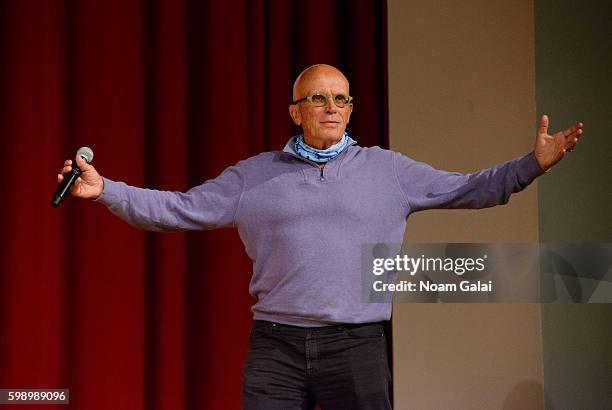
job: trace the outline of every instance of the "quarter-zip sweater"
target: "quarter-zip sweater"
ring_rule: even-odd
[[[112,212],[135,227],[156,231],[171,231],[236,227],[253,264],[249,292],[257,301],[252,307],[255,319],[308,327],[321,326],[336,323],[365,323],[391,319],[391,303],[368,303],[362,296],[362,246],[380,243],[402,243],[408,214],[421,210],[439,208],[483,208],[507,203],[511,194],[520,191],[543,173],[533,153],[477,172],[466,174],[438,170],[396,152],[375,147],[360,147],[354,142],[323,167],[294,153],[292,138],[282,151],[265,152],[228,167],[219,176],[185,192],[159,191],[134,187],[104,178],[104,188],[99,200]]]

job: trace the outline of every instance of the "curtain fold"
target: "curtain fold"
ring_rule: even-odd
[[[70,388],[73,409],[175,409],[180,408],[239,409],[241,374],[251,320],[248,286],[252,267],[235,230],[162,234],[140,232],[117,219],[101,205],[69,198],[56,210],[49,205],[61,164],[83,144],[94,148],[94,164],[102,175],[140,187],[183,191],[219,174],[226,166],[265,150],[279,150],[295,131],[287,111],[293,79],[308,65],[322,62],[336,65],[348,76],[356,103],[350,133],[362,146],[387,145],[386,106],[386,6],[384,1],[187,1],[153,0],[60,1],[6,0],[0,4],[0,175],[4,198],[0,220],[0,388]]]

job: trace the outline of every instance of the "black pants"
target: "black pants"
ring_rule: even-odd
[[[380,323],[360,325],[342,325],[311,328],[284,325],[265,321],[256,321],[251,331],[249,349],[243,372],[243,410],[272,410],[313,409],[317,403],[325,410],[391,409],[389,397],[389,387],[391,376],[388,365],[386,342],[383,328]]]

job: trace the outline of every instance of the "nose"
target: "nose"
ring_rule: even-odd
[[[336,113],[338,108],[335,104],[332,97],[331,96],[327,98],[325,108],[327,113]]]

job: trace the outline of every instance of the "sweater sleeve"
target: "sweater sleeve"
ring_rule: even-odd
[[[428,209],[451,208],[475,209],[484,208],[507,203],[511,194],[522,190],[532,182],[535,178],[544,173],[532,152],[523,157],[514,159],[477,172],[466,174],[438,170],[425,163],[416,161],[396,152],[393,159],[397,180],[410,212],[414,212]]]
[[[243,178],[237,166],[232,166],[223,171],[218,177],[208,180],[186,192],[160,191],[135,187],[119,182],[104,178],[104,189],[97,201],[105,205],[111,212],[130,224],[141,229],[156,231],[178,231],[204,229],[205,230],[234,226],[234,218],[241,197],[243,186]]]

